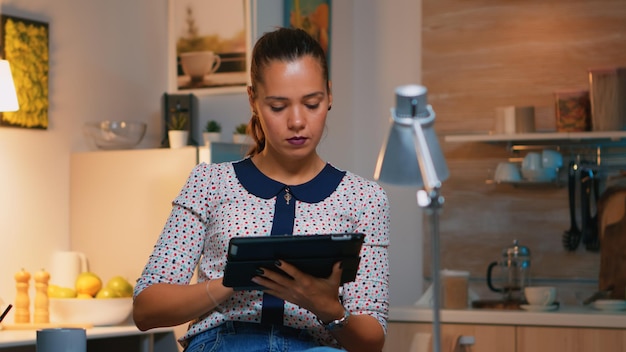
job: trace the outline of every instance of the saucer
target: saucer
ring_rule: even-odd
[[[597,300],[593,303],[593,307],[599,310],[608,311],[618,311],[626,309],[626,301],[624,300],[610,299],[600,299],[602,300]]]
[[[554,303],[555,304],[547,305],[520,305],[520,308],[523,309],[527,311],[533,311],[537,312],[544,311],[549,311],[556,310],[559,306],[558,304]]]

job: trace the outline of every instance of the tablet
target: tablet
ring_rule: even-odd
[[[347,234],[293,235],[238,237],[232,238],[229,243],[223,285],[238,290],[247,290],[264,289],[250,280],[257,275],[257,268],[268,268],[278,272],[282,272],[274,264],[276,260],[281,259],[295,266],[304,272],[317,277],[330,277],[334,263],[341,261],[343,270],[341,284],[355,280],[360,260],[360,252],[364,239],[364,234],[358,233],[347,233]]]

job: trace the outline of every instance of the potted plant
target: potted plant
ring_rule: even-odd
[[[235,143],[244,144],[249,143],[246,132],[247,130],[247,124],[243,123],[241,123],[235,127],[235,129],[233,133],[233,142]]]
[[[212,142],[219,142],[221,139],[221,127],[220,123],[214,120],[209,120],[206,125],[203,133],[203,137],[204,141],[207,146]]]
[[[172,113],[168,122],[168,136],[170,147],[174,149],[183,147],[187,145],[189,136],[188,123],[189,119],[186,112],[175,111],[177,112]]]

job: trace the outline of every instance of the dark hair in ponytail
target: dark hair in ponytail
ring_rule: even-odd
[[[266,33],[260,37],[253,48],[250,73],[251,77],[251,82],[250,93],[253,99],[256,98],[257,87],[264,82],[264,70],[271,62],[276,61],[291,62],[308,55],[312,57],[318,61],[321,66],[327,88],[329,79],[328,66],[325,53],[319,43],[304,30],[295,28],[279,28],[274,31]],[[255,144],[251,148],[246,155],[252,156],[261,152],[265,147],[265,136],[261,127],[258,115],[253,113],[247,128],[247,134],[251,136]]]

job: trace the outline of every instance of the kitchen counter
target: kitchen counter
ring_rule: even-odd
[[[172,351],[171,346],[176,343],[173,328],[158,328],[143,332],[139,330],[133,325],[122,325],[120,326],[115,326],[95,327],[86,329],[88,343],[92,340],[110,340],[128,337],[138,337],[139,352],[166,351]],[[36,340],[36,329],[30,330],[0,330],[0,351],[9,350],[13,347],[26,346],[35,346]],[[167,348],[161,348],[160,345],[167,345]]]
[[[494,325],[539,326],[606,328],[626,328],[626,311],[602,311],[589,307],[573,307],[563,306],[556,310],[545,312],[533,312],[521,310],[468,309],[462,310],[451,310],[441,309],[440,314],[441,323],[477,324]],[[433,312],[431,308],[411,306],[390,307],[389,322],[426,323],[432,323]]]

